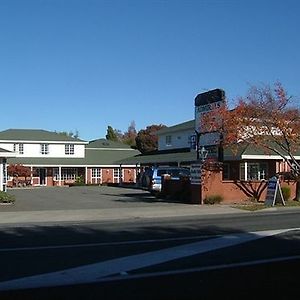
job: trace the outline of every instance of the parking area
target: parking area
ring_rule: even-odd
[[[76,187],[46,187],[24,188],[9,189],[8,192],[16,197],[16,201],[14,205],[6,206],[0,206],[0,211],[32,211],[55,210],[72,210],[95,209],[142,207],[162,205],[164,202],[161,201],[150,195],[149,192],[138,189],[123,188],[106,186],[80,186]]]
[[[241,211],[226,205],[193,205],[173,202],[170,198],[169,200],[157,199],[148,192],[143,190],[108,186],[83,186],[79,187],[43,187],[12,189],[7,191],[16,196],[16,202],[12,205],[0,205],[0,226],[21,226],[43,224],[62,224],[65,222],[112,222],[124,220],[130,221],[143,220],[150,220],[170,218],[204,216],[212,214],[236,213]]]

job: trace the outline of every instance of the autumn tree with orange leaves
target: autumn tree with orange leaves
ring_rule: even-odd
[[[24,177],[26,182],[28,177],[31,177],[31,171],[29,167],[26,167],[20,164],[10,164],[7,169],[8,171],[8,175],[14,177],[15,179],[16,185],[20,184],[19,183],[19,177]]]
[[[221,143],[225,146],[237,147],[241,143],[247,143],[264,150],[266,154],[277,154],[287,163],[291,170],[291,174],[297,182],[296,199],[300,202],[300,162],[296,160],[297,153],[299,156],[300,146],[300,108],[292,105],[291,98],[280,83],[275,83],[273,87],[266,85],[260,87],[254,86],[250,88],[246,97],[239,98],[235,108],[231,110],[225,105],[214,111],[205,115],[202,120],[202,126],[206,132],[219,132],[222,137]]]

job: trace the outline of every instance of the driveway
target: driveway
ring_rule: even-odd
[[[40,187],[8,190],[8,193],[15,195],[16,201],[14,205],[6,206],[0,206],[0,211],[32,211],[55,210],[73,210],[98,209],[140,207],[154,206],[163,203],[149,194],[149,192],[137,189],[119,188],[120,187],[96,186],[81,186],[79,187]]]
[[[12,189],[7,192],[16,196],[16,203],[13,205],[0,205],[0,222],[1,226],[6,226],[9,224],[17,224],[18,226],[26,224],[40,224],[47,223],[62,224],[62,222],[79,222],[127,220],[156,219],[170,217],[174,218],[179,217],[186,217],[205,216],[212,214],[236,213],[238,210],[226,205],[203,206],[169,202],[157,199],[144,190],[104,186],[90,187],[83,186],[81,187],[64,187]]]

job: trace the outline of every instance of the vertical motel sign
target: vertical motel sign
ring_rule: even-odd
[[[219,160],[222,160],[223,154],[221,147],[216,146],[220,144],[220,134],[217,132],[205,132],[205,129],[203,127],[203,119],[204,115],[213,111],[225,105],[225,92],[220,89],[216,89],[203,93],[199,94],[195,99],[195,130],[197,142],[196,141],[197,157],[197,161],[199,158],[199,151],[201,147],[209,147],[209,157],[213,158],[214,156],[215,158],[219,157]]]
[[[214,110],[221,107],[221,106],[225,104],[225,94],[224,90],[220,89],[215,89],[204,93],[198,94],[195,99],[195,131],[199,133],[199,134],[203,133],[203,129],[201,127],[201,120],[204,114]]]

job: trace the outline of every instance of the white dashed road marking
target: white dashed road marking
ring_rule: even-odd
[[[11,290],[32,288],[58,286],[96,282],[106,277],[122,274],[126,274],[127,272],[190,256],[205,253],[211,251],[244,243],[262,238],[279,234],[296,229],[285,229],[279,230],[260,231],[247,233],[233,234],[207,240],[182,245],[135,255],[128,256],[82,266],[76,267],[54,272],[31,276],[0,282],[0,290]]]

